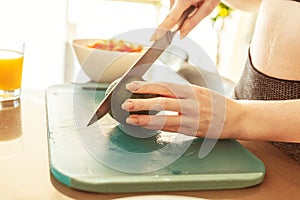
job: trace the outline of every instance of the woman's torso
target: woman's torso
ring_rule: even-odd
[[[278,78],[292,80],[300,80],[300,25],[299,21],[300,17],[300,3],[298,2],[287,0],[262,0],[258,16],[254,34],[251,44],[251,53],[253,65],[261,72],[267,75]]]

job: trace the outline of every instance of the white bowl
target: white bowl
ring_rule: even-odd
[[[75,52],[78,60],[84,72],[90,77],[92,81],[110,83],[119,78],[142,56],[145,51],[139,52],[125,52],[105,50],[88,47],[88,45],[95,43],[99,41],[99,39],[75,39],[72,43]]]

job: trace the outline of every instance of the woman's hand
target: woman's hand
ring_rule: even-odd
[[[133,93],[146,93],[159,94],[159,97],[148,99],[127,99],[122,105],[122,109],[129,111],[147,110],[168,111],[172,111],[171,114],[167,112],[163,112],[156,115],[132,115],[127,118],[126,123],[134,125],[141,126],[145,128],[170,132],[177,132],[193,136],[215,138],[232,138],[237,125],[238,114],[237,110],[239,107],[235,101],[209,90],[209,89],[193,85],[183,85],[171,83],[154,83],[139,81],[130,82],[126,87]],[[219,129],[219,133],[207,134],[209,128],[211,131]]]
[[[161,38],[167,30],[169,30],[175,27],[184,11],[188,9],[191,6],[195,6],[196,8],[194,12],[190,14],[190,15],[185,21],[182,26],[180,30],[180,37],[183,38],[203,19],[211,13],[218,4],[219,4],[220,0],[170,0],[170,8],[171,8],[169,13],[161,24],[160,24],[155,32],[152,37],[151,40],[157,40]]]

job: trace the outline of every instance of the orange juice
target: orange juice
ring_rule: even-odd
[[[0,90],[13,90],[17,89],[21,87],[22,75],[23,58],[23,54],[16,51],[15,51],[0,49]]]

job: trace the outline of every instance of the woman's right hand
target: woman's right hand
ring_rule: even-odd
[[[172,111],[172,114],[163,112],[156,115],[150,115],[132,114],[126,119],[126,123],[132,125],[154,130],[159,130],[169,132],[176,132],[191,136],[213,138],[215,139],[220,138],[235,138],[240,137],[240,130],[241,114],[244,113],[242,108],[238,102],[206,88],[194,85],[179,84],[167,82],[157,82],[133,81],[126,85],[126,88],[131,92],[137,94],[154,94],[160,97],[144,99],[128,99],[122,104],[122,108],[128,112],[151,110],[160,112],[161,111]]]
[[[175,27],[184,11],[188,9],[191,6],[195,6],[196,8],[184,22],[180,29],[180,37],[181,39],[185,37],[198,23],[211,13],[214,9],[220,2],[220,0],[170,0],[170,8],[171,8],[169,13],[163,21],[158,27],[154,33],[151,39],[152,41],[157,40],[161,38],[167,30],[169,30]]]

